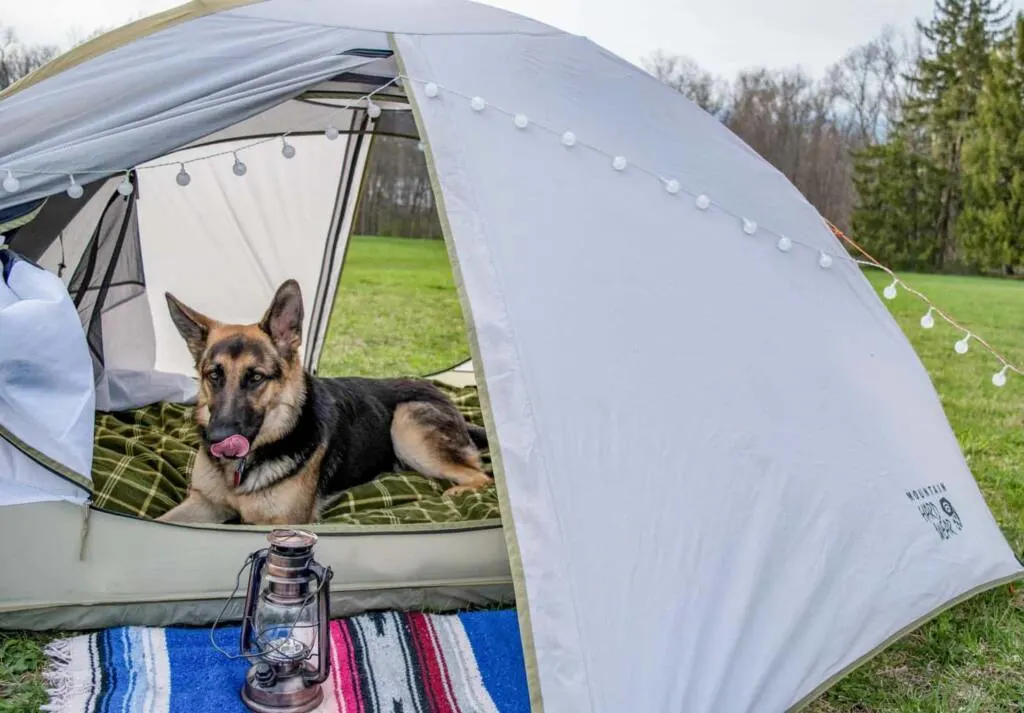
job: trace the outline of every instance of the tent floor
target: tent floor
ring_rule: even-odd
[[[172,525],[109,513],[61,501],[8,507],[0,523],[0,540],[11,543],[0,551],[0,629],[77,630],[122,625],[208,625],[214,622],[236,586],[236,578],[248,554],[266,546],[267,527]],[[442,611],[477,606],[509,605],[515,600],[502,526],[455,525],[428,530],[407,527],[346,528],[310,526],[320,537],[314,554],[318,561],[333,568],[332,616],[343,616],[380,608]],[[223,621],[238,621],[244,594],[244,576]]]

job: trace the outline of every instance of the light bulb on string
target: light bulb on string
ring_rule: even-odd
[[[284,136],[281,137],[282,143],[282,147],[281,152],[283,157],[287,159],[292,159],[296,154],[295,147],[289,144]]]
[[[433,82],[429,82],[424,86],[424,91],[425,95],[429,98],[437,98],[439,91],[438,85]]]
[[[681,188],[679,181],[675,179],[670,179],[665,182],[665,189],[668,193],[672,195],[676,195],[680,192]]]
[[[698,209],[703,211],[708,209],[711,204],[710,198],[706,195],[703,194],[698,196],[695,200],[695,204]]]
[[[567,147],[571,147],[575,145],[577,141],[577,138],[574,132],[570,131],[565,131],[562,135],[561,140],[562,144]]]
[[[179,172],[178,172],[175,179],[178,185],[183,187],[189,185],[191,178],[190,174],[186,170],[184,163],[181,163]]]
[[[962,355],[967,353],[969,349],[969,342],[971,335],[968,331],[962,339],[957,341],[954,346],[954,349],[957,354]]]
[[[241,161],[237,153],[234,153],[234,163],[232,167],[232,170],[235,175],[241,177],[245,175],[247,171],[247,167],[245,163]]]
[[[132,195],[134,188],[130,180],[130,174],[126,171],[122,180],[117,187],[117,192],[121,195],[126,197]]]
[[[793,245],[792,240],[785,236],[779,238],[777,243],[777,247],[780,251],[784,252],[788,252],[792,249]]]
[[[369,98],[367,101],[367,113],[369,117],[375,119],[381,117],[382,110],[380,106],[375,103]]]
[[[339,137],[340,133],[336,127],[331,124],[326,128],[325,133],[326,138],[331,141],[335,140]]]
[[[930,307],[924,316],[921,317],[920,323],[922,328],[927,329],[931,329],[934,327],[935,323],[934,317],[932,315],[934,308]]]
[[[80,199],[84,193],[82,186],[77,183],[73,175],[69,175],[69,184],[66,190],[66,194],[73,199]]]
[[[514,125],[520,129],[524,129],[528,127],[529,123],[529,118],[524,114],[519,113],[515,115],[514,120]]]
[[[748,235],[753,235],[757,230],[757,222],[744,218],[742,228],[744,233]]]
[[[1009,367],[1009,365],[1004,364],[1003,368],[992,376],[991,380],[994,386],[1002,388],[1007,382],[1007,374]]]
[[[3,181],[2,184],[4,190],[9,193],[16,193],[20,188],[20,181],[13,173],[9,168]]]
[[[833,262],[832,256],[824,252],[820,252],[818,264],[823,269],[828,269],[832,266]]]
[[[884,288],[883,292],[883,296],[888,300],[892,300],[896,298],[898,293],[897,288],[898,284],[898,280],[894,279],[891,284]]]
[[[473,110],[477,112],[482,112],[486,107],[486,101],[482,97],[476,96],[471,99],[470,105]]]
[[[620,172],[626,169],[628,163],[625,157],[620,155],[615,157],[612,162],[613,169]]]

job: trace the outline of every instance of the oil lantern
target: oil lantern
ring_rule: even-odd
[[[329,585],[333,572],[313,560],[313,550],[317,538],[315,534],[299,530],[274,530],[268,535],[269,547],[254,554],[246,597],[241,632],[241,651],[253,664],[247,674],[241,695],[246,706],[257,713],[308,713],[323,701],[322,683],[328,678],[330,668],[329,637]]]

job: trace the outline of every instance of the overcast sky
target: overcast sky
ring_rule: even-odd
[[[732,76],[740,68],[753,66],[788,67],[800,65],[817,75],[850,48],[874,37],[886,23],[909,29],[915,18],[929,16],[933,0],[700,0],[488,0],[487,4],[503,7],[588,37],[630,61],[639,63],[642,57],[659,48],[689,56],[716,73]],[[73,32],[81,36],[98,27],[112,26],[180,4],[180,0],[0,0],[0,23],[14,26],[26,41],[65,44]]]

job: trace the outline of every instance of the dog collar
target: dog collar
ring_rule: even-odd
[[[237,488],[240,484],[242,480],[245,468],[246,459],[242,458],[237,461],[233,476],[233,486]]]

